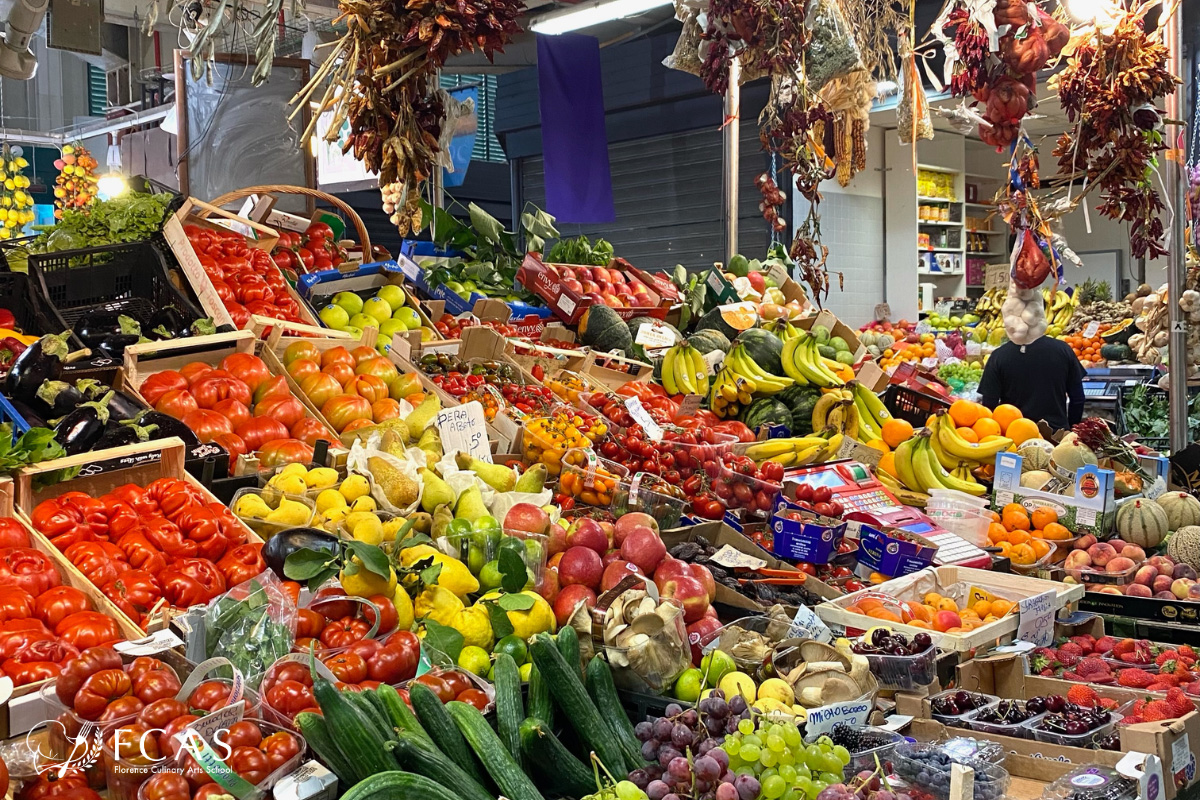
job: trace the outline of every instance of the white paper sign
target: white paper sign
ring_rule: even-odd
[[[441,437],[444,451],[448,453],[461,451],[488,462],[492,461],[483,408],[479,401],[471,402],[439,411],[435,423]]]
[[[1144,493],[1147,498],[1151,500],[1156,500],[1166,492],[1167,488],[1167,484],[1161,476],[1157,476],[1154,481],[1149,487],[1145,488]]]
[[[726,544],[710,557],[710,561],[731,569],[738,568],[745,568],[753,570],[757,570],[767,565],[766,561],[748,554],[744,553],[730,545]]]
[[[787,638],[805,638],[817,640],[826,643],[832,642],[834,637],[832,632],[824,622],[808,606],[800,605],[789,627]]]
[[[704,355],[703,358],[706,364],[706,368],[708,376],[714,376],[722,363],[726,355],[725,351],[715,350]]]
[[[1083,337],[1086,339],[1091,339],[1099,332],[1099,322],[1095,321],[1091,321],[1085,328],[1083,332]]]
[[[1053,643],[1056,590],[1049,590],[1027,598],[1022,598],[1019,602],[1019,626],[1015,638],[1032,643],[1036,646],[1048,646]]]
[[[662,441],[663,431],[661,427],[649,414],[638,397],[631,397],[626,400],[625,404],[635,422],[639,424],[648,438],[656,442]]]
[[[919,335],[927,334],[932,332],[932,327],[928,321],[920,321],[915,327],[915,332]]]
[[[146,637],[136,640],[117,643],[113,647],[117,652],[135,656],[150,656],[182,645],[183,641],[170,630],[161,630]]]
[[[836,455],[837,459],[852,459],[876,468],[880,462],[883,454],[881,450],[863,444],[847,436],[843,438]]]
[[[658,323],[646,323],[639,327],[635,342],[649,349],[657,349],[671,347],[676,343],[676,337],[674,332],[666,326]]]
[[[808,710],[805,739],[811,741],[830,732],[837,723],[847,723],[853,728],[860,728],[866,725],[873,706],[872,700],[868,698],[843,702]]]
[[[419,275],[420,269],[418,265],[410,259],[400,254],[396,260],[403,275],[410,280],[415,281]]]
[[[703,399],[701,395],[690,394],[685,396],[680,403],[676,414],[676,418],[692,416],[699,410],[701,403]]]

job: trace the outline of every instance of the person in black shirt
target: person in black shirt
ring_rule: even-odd
[[[992,408],[1003,402],[1018,407],[1025,417],[1035,421],[1043,420],[1054,430],[1062,430],[1081,421],[1085,399],[1082,383],[1086,371],[1066,342],[1043,336],[1024,346],[1009,341],[993,351],[985,367],[979,386],[983,405]]]

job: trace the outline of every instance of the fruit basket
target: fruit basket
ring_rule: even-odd
[[[938,651],[928,633],[917,633],[911,639],[900,633],[892,633],[884,628],[875,628],[868,637],[864,637],[851,645],[854,652],[864,655],[870,665],[871,670],[883,689],[915,690],[933,683],[937,676],[936,664]]]
[[[257,488],[245,487],[236,492],[230,507],[239,519],[265,539],[290,528],[307,526],[312,522],[315,506],[312,499],[306,496],[285,494],[272,487]]]
[[[851,780],[862,771],[874,772],[881,765],[887,775],[893,770],[890,757],[897,745],[907,741],[906,737],[898,733],[877,728],[857,728],[845,723],[840,723],[835,725],[831,732],[831,737],[835,745],[846,747],[850,754],[850,761],[844,768],[844,775],[847,780]]]
[[[1032,737],[1030,726],[1040,720],[1046,712],[1036,713],[1026,708],[1026,702],[1019,700],[1002,699],[976,710],[967,720],[967,726],[972,730],[984,733],[1027,739]]]
[[[1110,711],[1099,707],[1089,708],[1066,702],[1060,709],[1047,703],[1047,713],[1027,725],[1034,739],[1041,742],[1071,747],[1092,748],[1095,742],[1109,735],[1123,716],[1120,711]]]

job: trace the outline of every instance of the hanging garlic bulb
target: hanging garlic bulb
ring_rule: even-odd
[[[1009,340],[1019,345],[1029,344],[1044,335],[1049,325],[1045,316],[1044,300],[1039,290],[1020,288],[1014,281],[1010,281],[1008,293],[1002,307],[1002,317]]]

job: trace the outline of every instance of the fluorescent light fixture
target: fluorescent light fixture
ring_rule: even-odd
[[[583,3],[573,7],[553,12],[539,18],[531,26],[532,32],[549,35],[556,35],[590,27],[603,23],[636,15],[657,8],[671,5],[673,0],[608,0]]]

